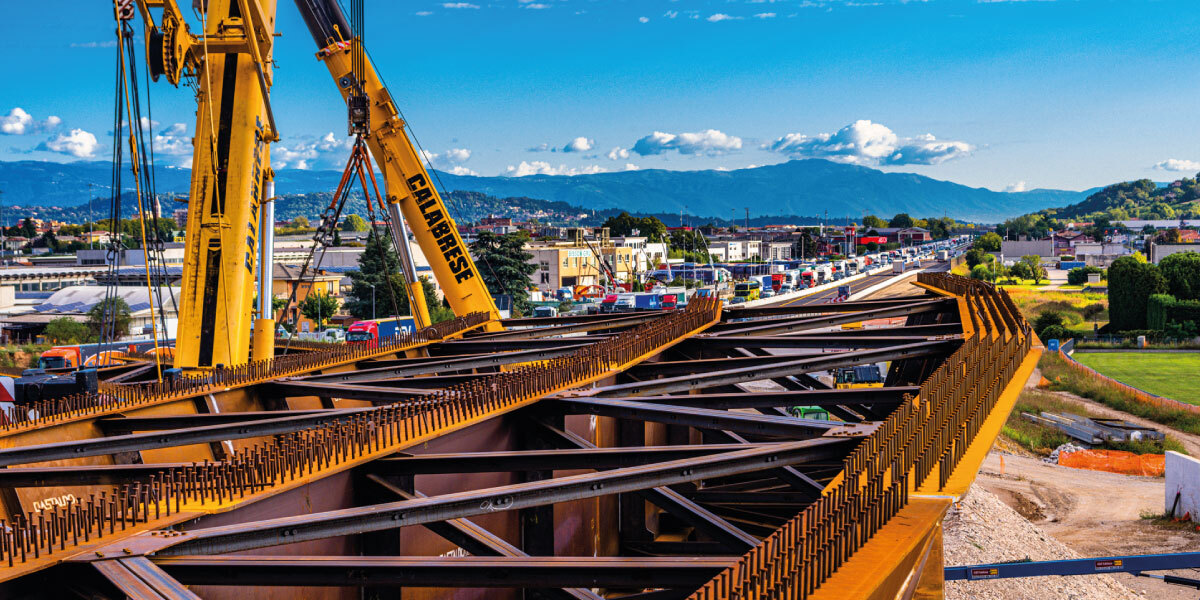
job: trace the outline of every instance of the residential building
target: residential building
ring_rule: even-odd
[[[644,265],[635,265],[633,248],[608,245],[578,245],[567,242],[531,242],[525,246],[525,250],[533,255],[529,262],[538,267],[530,277],[532,286],[546,293],[552,293],[562,287],[602,285],[607,282],[596,253],[599,253],[618,281],[630,281],[635,271],[644,270]]]
[[[316,323],[303,315],[298,306],[305,301],[310,293],[320,293],[329,295],[338,301],[339,311],[343,300],[341,286],[342,274],[332,273],[319,269],[309,269],[301,279],[302,268],[298,265],[288,265],[274,264],[273,269],[272,293],[276,298],[292,299],[276,317],[276,322],[293,324],[293,331],[303,332],[316,331]]]
[[[793,256],[793,244],[786,242],[769,242],[765,244],[766,248],[766,254],[763,258],[770,261],[782,261],[791,260]]]

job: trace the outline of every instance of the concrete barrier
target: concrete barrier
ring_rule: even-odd
[[[1173,516],[1181,518],[1186,514],[1190,514],[1190,518],[1194,521],[1200,520],[1200,460],[1172,451],[1166,451],[1165,456],[1165,482],[1164,515],[1169,518]],[[1178,494],[1178,504],[1175,503]]]

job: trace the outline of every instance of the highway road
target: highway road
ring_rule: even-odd
[[[777,304],[773,303],[767,306],[806,306],[826,303],[831,299],[837,296],[836,288]],[[888,271],[878,274],[871,275],[849,283],[852,294],[876,285],[895,276],[893,272]],[[948,262],[933,260],[922,261],[922,267],[926,268],[928,272],[948,271],[950,267]]]

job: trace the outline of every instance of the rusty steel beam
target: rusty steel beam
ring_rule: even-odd
[[[757,545],[758,539],[734,526],[705,508],[697,504],[669,487],[661,486],[634,492],[642,498],[662,508],[686,523],[703,532],[726,548],[736,552],[742,552]],[[559,428],[543,420],[536,420],[536,424],[541,427],[550,444],[558,448],[555,452],[564,453],[596,451],[601,449],[579,436]],[[749,447],[743,444],[723,445],[734,449]],[[721,446],[712,444],[709,448]]]
[[[674,361],[662,361],[648,362],[633,366],[626,371],[627,376],[642,380],[696,373],[723,371],[747,367],[757,367],[766,372],[775,364],[797,360],[798,356],[778,355],[767,355],[763,356],[746,356]],[[849,351],[821,354],[822,357],[841,356],[849,357],[854,354]]]
[[[862,437],[825,438],[787,442],[694,458],[448,494],[426,498],[193,530],[174,537],[154,540],[158,555],[219,554],[402,527],[620,493],[756,471],[766,467],[779,467],[842,456]]]
[[[182,584],[163,571],[159,567],[142,556],[136,556],[111,560],[97,561],[93,563],[94,568],[98,571],[111,583],[132,600],[200,600],[200,597],[191,592]]]
[[[821,406],[855,404],[888,405],[900,403],[904,394],[916,395],[919,391],[918,386],[897,386],[895,387],[838,389],[818,389],[812,390],[674,395],[631,397],[627,400],[648,402],[665,405],[673,405],[712,409],[727,409],[808,406]]]
[[[268,396],[291,397],[317,396],[368,401],[375,403],[392,403],[404,400],[419,398],[431,394],[433,390],[423,388],[331,383],[310,384],[302,380],[283,379],[273,382],[260,384],[259,389],[261,393]],[[403,381],[403,383],[414,381],[420,378],[411,378]]]
[[[154,431],[187,428],[202,426],[257,421],[285,416],[314,415],[333,415],[344,413],[346,409],[313,409],[309,410],[228,412],[224,413],[209,413],[139,417],[114,416],[97,419],[96,423],[106,435],[119,435],[142,431]]]
[[[918,296],[888,299],[874,300],[851,301],[833,304],[823,304],[775,306],[744,308],[734,306],[726,309],[726,316],[737,318],[753,318],[768,317],[780,315],[840,312],[857,312],[879,308],[884,308],[910,304],[923,298]]]
[[[571,354],[587,344],[563,344],[554,348],[536,349],[503,353],[491,353],[439,359],[423,359],[417,362],[403,366],[386,366],[361,369],[354,371],[310,376],[292,379],[322,385],[329,383],[367,382],[455,371],[468,371],[474,369],[551,359]]]
[[[118,436],[34,445],[0,449],[0,466],[6,466],[126,452],[138,452],[146,450],[294,432],[349,420],[353,415],[373,409],[363,408],[294,416],[282,416],[258,420],[179,429],[167,431],[130,434]]]
[[[577,344],[582,346],[609,339],[609,334],[593,334],[585,336],[577,336],[566,338],[514,340],[490,340],[486,339],[476,340],[454,340],[432,344],[428,348],[432,356],[447,356],[459,354],[470,354],[504,352],[552,348],[558,348],[565,344]],[[363,364],[376,364],[375,361]]]
[[[765,335],[817,329],[874,319],[896,317],[953,310],[956,305],[952,298],[938,298],[895,306],[845,314],[792,319],[769,319],[761,321],[723,322],[709,328],[709,333],[730,333],[734,332],[738,335]]]
[[[936,336],[920,335],[890,335],[887,329],[866,330],[878,335],[841,336],[834,333],[827,335],[770,336],[715,336],[693,338],[686,343],[708,349],[723,349],[747,347],[764,348],[809,349],[846,348],[854,349],[863,348],[882,348],[928,340]]]
[[[561,411],[570,414],[587,414],[687,426],[703,429],[725,430],[746,434],[788,437],[793,439],[820,436],[832,430],[842,428],[845,423],[835,421],[764,415],[751,413],[665,405],[609,398],[578,398],[562,397],[543,400],[539,408]]]
[[[583,323],[527,329],[512,329],[503,332],[478,334],[465,338],[469,340],[509,340],[534,339],[578,333],[584,333],[596,331],[610,331],[632,327],[662,317],[664,313],[660,312],[650,313],[637,313],[630,315],[613,316],[605,315],[610,318]]]
[[[424,527],[466,551],[473,556],[491,556],[528,557],[529,555],[503,539],[468,519],[453,519],[442,522],[426,523]],[[539,590],[539,594],[556,598],[583,600],[601,600],[602,597],[589,590],[578,588],[552,588]],[[368,475],[367,478],[401,499],[410,500],[426,497],[418,492],[411,493],[376,475]]]
[[[187,585],[381,587],[544,588],[548,587],[629,588],[697,587],[735,561],[737,557],[639,557],[389,557],[367,556],[345,557],[265,556],[191,556],[187,557],[154,557],[154,563]]]
[[[551,470],[606,469],[630,467],[744,449],[746,444],[711,444],[707,445],[586,448],[569,449],[408,455],[376,460],[363,468],[373,473],[383,475],[404,475]],[[5,474],[0,470],[0,484]]]
[[[682,392],[729,384],[743,383],[776,377],[805,374],[812,372],[867,363],[897,360],[935,355],[946,354],[959,345],[959,341],[939,340],[902,345],[884,349],[837,353],[832,355],[821,355],[780,362],[763,366],[754,366],[635,382],[598,387],[590,391],[598,396],[635,396],[658,395],[675,392]]]
[[[96,465],[79,466],[15,468],[0,469],[0,487],[44,487],[106,485],[120,485],[136,481],[143,481],[153,475],[192,465],[194,463],[152,463],[148,464]]]

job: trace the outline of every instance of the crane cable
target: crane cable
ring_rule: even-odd
[[[154,316],[153,293],[150,273],[151,255],[147,243],[145,229],[145,211],[143,206],[142,185],[142,177],[139,171],[139,153],[137,139],[141,131],[139,126],[134,125],[135,116],[140,119],[140,115],[134,115],[128,82],[128,72],[123,68],[121,72],[123,80],[124,99],[130,123],[129,141],[131,166],[135,181],[135,189],[141,225],[141,242],[143,250],[147,292],[147,299],[150,305],[150,317],[154,339],[156,372],[158,381],[162,381],[162,369],[158,341],[158,326]],[[132,37],[132,29],[127,22],[122,25],[125,35]],[[131,48],[130,53],[131,63],[134,54]],[[115,320],[115,307],[112,306]]]

